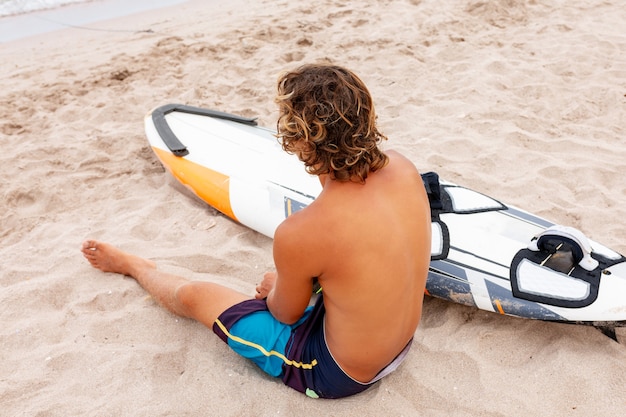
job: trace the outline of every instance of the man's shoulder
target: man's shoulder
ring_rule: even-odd
[[[278,269],[280,265],[284,266],[286,262],[300,272],[298,273],[308,279],[320,274],[323,268],[323,256],[321,256],[328,238],[324,231],[325,227],[316,221],[314,213],[309,206],[293,214],[286,219],[279,225],[274,234],[273,249],[275,261]]]
[[[313,202],[311,205],[300,210],[292,214],[288,217],[277,227],[274,238],[277,239],[291,239],[300,236],[300,237],[309,229],[314,227],[314,221],[316,208]]]
[[[411,160],[410,160],[404,155],[394,150],[390,150],[385,153],[388,155],[390,161],[390,165],[407,169],[417,170],[417,169]]]
[[[337,209],[337,205],[333,206],[329,203],[333,201],[331,197],[330,201],[324,201],[316,200],[309,205],[286,218],[277,228],[274,235],[274,245],[278,243],[281,245],[291,246],[295,248],[307,248],[310,250],[323,246],[328,234],[332,232],[332,225],[336,223],[336,215],[334,214]]]

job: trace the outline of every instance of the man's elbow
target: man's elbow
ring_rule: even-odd
[[[280,306],[276,306],[273,299],[271,292],[266,301],[268,309],[274,318],[282,323],[289,325],[296,323],[299,319],[301,315],[293,313]]]
[[[288,325],[292,325],[296,323],[300,318],[300,316],[291,314],[281,313],[276,313],[270,310],[271,313],[274,317],[276,319],[282,323]]]

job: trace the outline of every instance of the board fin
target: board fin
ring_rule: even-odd
[[[594,326],[599,330],[606,336],[619,343],[615,328],[614,326]]]

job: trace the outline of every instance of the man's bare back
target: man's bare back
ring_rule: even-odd
[[[305,260],[298,256],[288,255],[294,268],[303,273],[302,280],[317,277],[323,289],[326,312],[326,337],[331,353],[346,372],[359,381],[369,381],[402,350],[412,337],[420,320],[425,281],[430,258],[430,208],[421,178],[413,164],[398,153],[388,152],[391,161],[383,169],[369,176],[365,184],[350,182],[338,182],[327,177],[323,179],[323,191],[313,204],[289,218],[281,225],[275,236],[279,248],[282,238],[297,246]]]
[[[430,208],[421,177],[412,163],[396,152],[383,153],[377,145],[386,138],[377,130],[372,100],[363,82],[347,69],[330,65],[308,65],[283,75],[279,78],[277,101],[279,107],[278,136],[285,151],[297,154],[311,174],[318,175],[323,186],[321,194],[311,205],[287,218],[276,230],[273,251],[276,271],[265,274],[253,297],[211,282],[193,281],[159,271],[153,262],[127,253],[107,244],[91,240],[85,241],[82,248],[83,256],[97,269],[131,276],[162,305],[173,313],[199,321],[209,327],[235,351],[252,360],[269,374],[282,378],[284,383],[312,397],[340,398],[363,391],[374,383],[373,378],[407,347],[420,320],[424,290],[430,256]],[[323,286],[323,294],[312,309],[308,308],[315,279]]]

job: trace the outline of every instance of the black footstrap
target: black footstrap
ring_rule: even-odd
[[[232,121],[252,126],[257,126],[256,118],[247,118],[231,114],[213,110],[190,106],[179,104],[169,104],[156,108],[152,113],[152,118],[155,128],[170,151],[175,155],[181,157],[189,153],[186,147],[172,131],[165,118],[166,115],[174,111],[190,114],[205,116]]]

